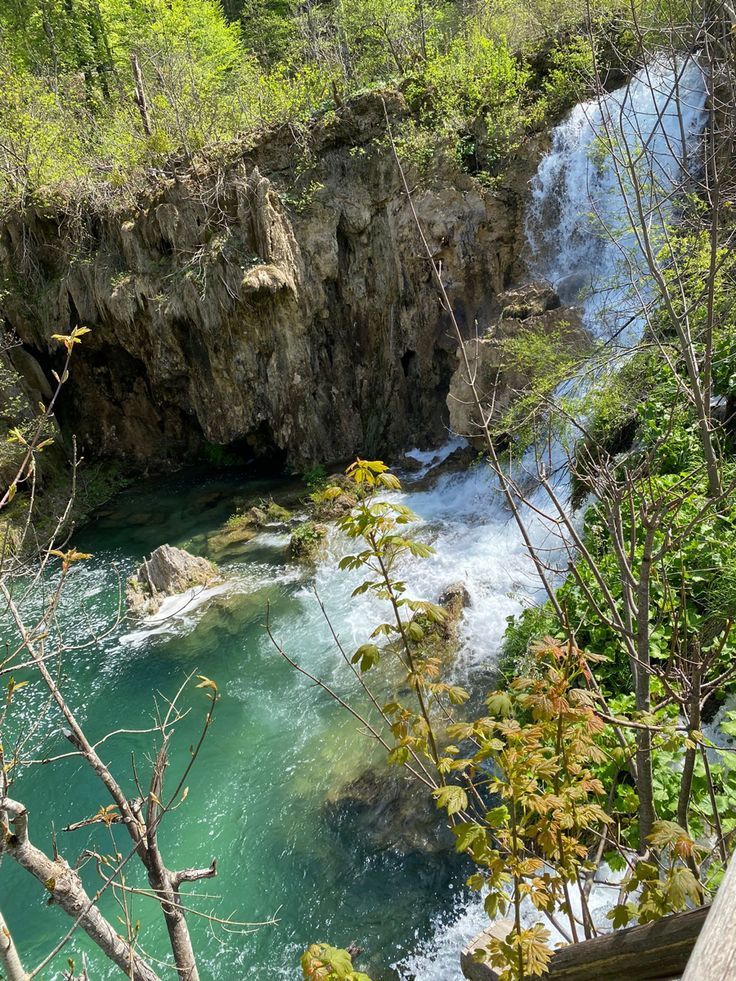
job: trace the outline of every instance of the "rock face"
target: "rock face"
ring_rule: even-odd
[[[461,582],[456,582],[447,587],[439,599],[439,605],[444,608],[447,618],[442,626],[446,639],[457,642],[458,629],[464,610],[472,605],[472,600],[465,584]]]
[[[439,301],[386,138],[382,94],[395,124],[408,114],[402,95],[388,91],[357,97],[298,137],[286,126],[270,132],[256,145],[231,147],[229,159],[153,172],[134,190],[97,192],[94,199],[28,209],[0,225],[0,274],[4,279],[4,319],[46,374],[60,366],[61,353],[49,336],[80,324],[92,329],[76,352],[70,378],[57,408],[63,430],[76,433],[86,458],[115,457],[136,468],[162,469],[196,457],[211,444],[297,466],[392,450],[442,437],[449,380],[455,366],[455,343]],[[428,175],[411,175],[415,205],[462,327],[470,335],[500,312],[497,297],[514,275],[526,183],[537,161],[528,145],[508,169],[513,176],[492,193],[461,171],[450,154],[438,149]]]
[[[130,578],[126,586],[126,602],[130,612],[141,615],[151,615],[157,611],[167,596],[175,595],[197,586],[208,586],[219,579],[216,568],[206,559],[192,555],[185,550],[164,544],[153,551],[149,559],[144,559],[135,576]]]
[[[519,394],[527,390],[531,382],[531,374],[509,365],[504,346],[509,340],[540,335],[555,339],[555,345],[574,350],[585,350],[591,340],[584,328],[577,308],[561,306],[559,298],[549,284],[530,284],[498,295],[502,313],[487,333],[466,342],[466,350],[471,373],[486,417],[492,424],[503,416]],[[482,448],[485,442],[481,437],[481,419],[468,378],[465,362],[458,350],[458,365],[452,377],[447,401],[452,431],[468,438],[473,445]]]

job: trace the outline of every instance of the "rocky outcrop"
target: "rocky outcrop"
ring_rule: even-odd
[[[472,605],[471,597],[467,588],[463,582],[456,582],[447,587],[439,598],[439,605],[443,607],[446,615],[446,619],[442,626],[446,639],[452,641],[457,641],[458,628],[465,610]]]
[[[452,431],[468,438],[472,445],[483,448],[485,440],[481,437],[482,419],[468,376],[472,378],[482,408],[482,416],[494,427],[518,397],[529,389],[534,377],[544,372],[544,363],[524,364],[524,358],[517,353],[509,354],[508,342],[525,340],[540,347],[537,341],[546,337],[550,344],[550,353],[583,351],[590,345],[590,339],[582,324],[579,309],[561,305],[559,297],[548,284],[530,284],[499,295],[501,314],[487,332],[466,342],[467,367],[462,352],[458,350],[457,367],[452,377],[447,401]]]
[[[218,572],[212,563],[203,558],[195,556],[185,550],[164,544],[153,551],[148,559],[144,559],[136,574],[128,580],[126,587],[126,601],[129,612],[138,615],[150,615],[158,611],[166,597],[182,593],[197,586],[205,587],[219,580]]]
[[[227,158],[152,172],[138,189],[101,189],[89,200],[33,207],[6,219],[0,230],[0,273],[4,279],[3,316],[47,374],[59,367],[61,355],[49,336],[82,323],[93,330],[75,352],[71,376],[57,406],[63,430],[76,433],[85,457],[114,457],[140,468],[162,469],[195,457],[212,444],[299,467],[316,460],[341,461],[359,453],[385,455],[409,445],[441,438],[447,421],[446,394],[455,363],[455,342],[436,292],[387,140],[382,97],[397,128],[408,111],[401,95],[385,91],[357,97],[302,133],[285,126],[266,134],[256,145],[229,147]],[[497,295],[510,283],[519,251],[525,185],[537,161],[529,145],[491,193],[461,170],[452,154],[439,148],[427,175],[410,174],[415,205],[462,328],[470,335],[500,311]]]

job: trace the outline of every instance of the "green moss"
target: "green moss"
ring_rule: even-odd
[[[59,449],[58,453],[48,453],[39,464],[40,484],[35,501],[31,524],[34,532],[23,542],[22,536],[28,520],[29,495],[21,490],[9,506],[4,510],[0,519],[0,543],[7,538],[8,545],[13,552],[23,549],[36,547],[37,542],[47,542],[55,532],[58,537],[73,528],[77,528],[92,518],[95,512],[132,482],[118,463],[111,462],[79,467],[76,476],[76,490],[73,486],[70,465]],[[60,519],[65,513],[71,499],[71,506],[64,522],[58,527]]]
[[[265,512],[268,521],[272,523],[284,523],[290,520],[292,515],[290,511],[284,507],[271,500],[266,507]]]
[[[291,537],[289,544],[289,550],[292,557],[302,562],[310,563],[316,561],[323,549],[328,532],[328,528],[324,525],[311,522],[307,522],[295,530]]]

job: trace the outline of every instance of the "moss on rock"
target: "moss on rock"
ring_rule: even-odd
[[[295,530],[291,537],[289,544],[289,549],[291,556],[301,562],[312,563],[318,559],[325,546],[328,529],[325,525],[313,522],[307,522]]]

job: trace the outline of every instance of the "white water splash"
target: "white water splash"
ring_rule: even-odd
[[[631,284],[642,272],[642,251],[630,217],[637,210],[632,182],[611,161],[611,151],[624,163],[631,160],[643,200],[642,207],[654,242],[663,224],[671,218],[678,202],[670,198],[671,189],[680,185],[699,163],[699,142],[703,127],[706,84],[698,63],[691,59],[673,64],[657,63],[639,72],[629,84],[601,99],[579,104],[554,131],[550,152],[543,157],[533,183],[526,228],[533,274],[552,282],[564,302],[575,302],[582,298],[585,324],[595,336],[609,336],[626,322],[632,309],[643,297],[631,295]]]
[[[140,619],[133,629],[121,635],[118,641],[119,649],[143,647],[151,637],[156,635],[185,636],[193,631],[211,603],[218,598],[237,596],[248,596],[262,589],[278,584],[296,583],[302,576],[298,566],[285,566],[277,571],[268,563],[243,563],[228,566],[225,580],[212,586],[197,586],[167,597],[156,612]],[[281,545],[284,536],[279,536],[278,540]]]
[[[647,217],[654,239],[661,224],[673,217],[676,204],[669,193],[696,164],[707,90],[700,67],[693,60],[674,65],[656,64],[638,73],[628,85],[602,99],[578,105],[554,131],[551,148],[540,163],[533,185],[526,225],[533,277],[548,280],[559,292],[564,303],[581,302],[584,322],[594,336],[608,338],[618,334],[619,343],[631,343],[642,330],[643,318],[636,315],[636,305],[647,299],[646,285],[639,281],[632,295],[631,282],[641,275],[643,259],[628,216],[631,190],[599,152],[601,136],[620,151],[638,155],[637,173],[654,175],[647,187]],[[467,672],[495,659],[508,616],[540,598],[541,590],[519,532],[505,506],[496,482],[484,468],[464,474],[444,477],[426,494],[407,494],[406,502],[431,526],[438,525],[435,541],[437,555],[420,570],[422,591],[435,599],[451,581],[464,580],[474,604],[465,616],[461,668]],[[461,981],[459,950],[488,923],[479,898],[459,908],[454,920],[437,922],[434,935],[410,960],[399,966],[400,975],[422,981]],[[595,887],[591,900],[600,923],[612,900],[607,887]],[[527,511],[532,538],[539,545],[547,532],[542,522]]]

